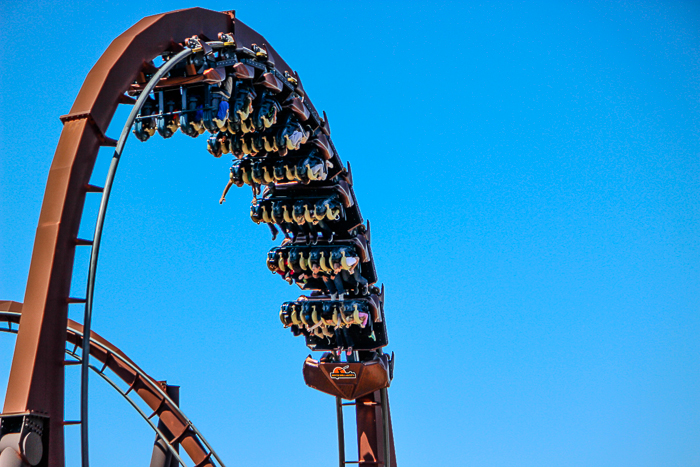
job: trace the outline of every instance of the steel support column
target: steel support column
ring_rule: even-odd
[[[171,441],[174,437],[164,422],[159,421],[158,428],[166,437],[166,440],[157,435],[155,442],[151,460],[150,467],[178,467],[180,462],[176,459],[167,448],[167,443]],[[163,388],[172,401],[179,406],[179,386],[169,385],[163,383]],[[174,447],[177,452],[179,447],[176,443]]]
[[[382,391],[386,395],[386,390],[374,392],[359,398],[355,401],[356,405],[357,435],[359,462],[360,467],[377,467],[385,465],[385,452],[390,452],[390,467],[396,467],[396,461],[390,412],[388,398],[382,405]],[[385,443],[384,426],[387,430],[386,438],[389,442],[389,449],[385,451]],[[381,413],[383,404],[387,407],[386,414]],[[388,427],[384,422],[385,418],[388,422]]]

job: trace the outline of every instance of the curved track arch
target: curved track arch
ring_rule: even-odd
[[[195,465],[213,465],[212,457],[223,467],[224,464],[194,425],[178,406],[168,395],[161,384],[145,372],[117,347],[93,331],[88,342],[89,356],[101,363],[100,367],[91,366],[92,370],[101,376],[132,403],[127,396],[132,391],[153,410],[151,414],[142,414],[143,418],[149,423],[159,437],[171,442],[165,445],[183,466],[184,464],[172,447],[177,444],[181,445]],[[73,349],[65,348],[65,353],[76,359],[75,363],[80,363],[84,360],[77,350],[85,345],[83,325],[72,320],[68,320],[65,344],[71,344]],[[22,304],[15,302],[0,302],[0,323],[7,323],[8,328],[0,328],[4,332],[18,333],[17,329],[12,329],[12,324],[20,324]],[[108,368],[128,386],[127,392],[122,392],[104,373]],[[170,441],[151,421],[154,416],[158,417],[165,427],[174,435]]]
[[[43,440],[46,454],[39,465],[62,467],[64,462],[63,426],[64,422],[64,345],[69,303],[86,303],[85,332],[90,334],[90,313],[101,227],[100,218],[93,241],[77,239],[86,193],[92,191],[103,191],[103,217],[109,195],[110,178],[116,169],[114,162],[104,189],[89,184],[99,147],[116,147],[114,160],[118,161],[133,120],[127,123],[119,141],[108,138],[105,133],[119,104],[135,104],[125,93],[154,57],[169,52],[171,58],[183,58],[190,52],[177,41],[196,35],[204,40],[226,33],[233,34],[240,45],[263,44],[276,69],[299,78],[263,37],[235,18],[233,12],[218,12],[194,8],[144,18],[116,39],[89,73],[69,114],[61,117],[64,126],[50,170],[36,236],[16,345],[2,417],[41,417],[50,435]],[[382,414],[377,413],[378,397],[358,406],[358,434],[360,465],[370,466],[394,464],[393,441],[387,438],[388,404],[384,390]],[[69,297],[75,249],[79,245],[93,245],[86,299]],[[83,396],[81,404],[83,440],[83,466],[88,466],[87,433],[87,378],[88,358],[92,348],[86,340],[83,364]],[[305,105],[326,134],[330,135],[326,117],[322,120],[307,97]],[[203,451],[198,454],[194,440],[194,460],[197,465],[208,465],[209,456]],[[384,440],[380,439],[382,419],[384,423]],[[378,456],[381,445],[385,456]],[[136,105],[131,117],[140,109]],[[299,81],[300,93],[305,96]]]

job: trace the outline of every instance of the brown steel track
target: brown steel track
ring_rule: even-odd
[[[172,444],[180,444],[194,463],[198,466],[211,466],[215,465],[210,461],[211,451],[200,441],[197,431],[170,398],[166,397],[162,384],[149,376],[125,354],[118,348],[95,332],[91,332],[89,347],[90,356],[102,364],[102,371],[107,368],[113,372],[129,386],[128,392],[133,392],[139,396],[173,435]],[[0,321],[19,324],[23,307],[21,303],[5,301],[0,301]],[[83,326],[79,323],[69,319],[67,323],[67,329],[64,342],[79,348],[83,346]]]
[[[64,349],[69,322],[67,318],[69,303],[83,303],[86,299],[69,297],[76,245],[83,244],[77,237],[86,196],[89,191],[101,191],[89,183],[100,146],[116,146],[116,141],[104,135],[119,104],[134,103],[125,94],[148,62],[165,52],[182,50],[181,42],[186,38],[196,35],[205,40],[217,37],[220,32],[233,33],[238,43],[248,46],[253,43],[264,44],[279,71],[295,75],[292,70],[263,37],[235,18],[233,12],[218,12],[197,8],[192,8],[146,17],[115,39],[89,73],[69,113],[61,118],[64,125],[50,170],[36,234],[25,296],[2,416],[34,414],[48,420],[48,439],[44,440],[44,458],[39,466],[64,467]],[[184,432],[181,445],[198,465],[209,465],[198,448]],[[372,451],[379,452],[379,446],[371,426],[361,426],[363,418],[358,417],[358,438],[367,439]],[[134,388],[148,404],[162,404],[162,400],[153,397],[148,387],[149,382],[135,378]],[[179,435],[177,418],[165,410],[160,418],[173,425],[170,431]],[[129,379],[127,369],[117,367],[114,373]],[[100,355],[99,350],[95,350],[97,360],[110,362],[108,354]],[[316,112],[308,98],[309,109]],[[360,459],[364,455],[360,446]]]
[[[105,134],[119,104],[124,102],[124,94],[145,63],[186,37],[194,35],[214,37],[221,31],[233,32],[232,15],[198,8],[193,8],[144,18],[112,42],[88,75],[68,115],[62,118],[64,125],[50,170],[37,230],[29,273],[22,316],[2,414],[36,413],[48,416],[50,435],[48,441],[49,467],[64,466],[64,439],[63,432],[64,410],[64,377],[63,354],[70,288],[77,236],[86,195],[99,147],[115,145]]]

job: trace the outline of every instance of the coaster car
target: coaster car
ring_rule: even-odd
[[[367,297],[348,300],[328,300],[322,297],[312,295],[304,300],[299,300],[295,302],[286,302],[282,305],[281,310],[298,310],[298,316],[290,313],[290,319],[298,328],[305,337],[307,346],[314,350],[340,350],[351,349],[361,351],[372,351],[388,345],[388,341],[385,323],[383,317],[383,295],[371,295]]]
[[[303,333],[306,339],[306,345],[311,349],[317,351],[324,351],[328,350],[341,351],[347,350],[358,351],[372,351],[388,345],[388,341],[386,337],[386,328],[383,322],[379,322],[363,328],[356,326],[348,326],[342,325],[334,327],[326,326],[326,329],[333,329],[333,337],[325,336],[321,337],[316,334],[315,329],[307,334]]]
[[[335,196],[346,208],[350,208],[355,204],[351,186],[344,180],[335,181],[322,183],[305,185],[295,184],[291,185],[282,185],[276,188],[275,192],[275,196],[290,198],[306,198],[318,200]]]
[[[319,234],[323,234],[324,241],[332,242],[335,234],[334,228],[328,224],[332,221],[344,220],[345,212],[342,203],[338,200],[336,195],[332,195],[328,198],[304,199],[296,199],[288,197],[281,197],[273,196],[257,200],[255,204],[260,207],[260,211],[268,214],[262,217],[263,222],[270,224],[280,224],[287,223],[294,232],[295,241],[303,234],[307,244],[315,244],[319,239]],[[252,184],[257,184],[262,178],[254,179]],[[288,222],[285,211],[292,222]]]
[[[288,156],[280,158],[270,154],[256,161],[257,178],[267,180],[263,182],[255,181],[263,184],[278,183],[290,183],[299,182],[306,184],[317,181],[325,181],[328,173],[328,167],[330,163],[317,156],[315,150],[306,156],[302,155]],[[252,155],[266,152],[264,136],[259,134],[247,135],[243,138],[243,153]]]
[[[383,298],[384,290],[379,291],[374,289],[372,294],[366,297],[362,297],[345,300],[330,300],[326,297],[312,295],[301,300],[297,300],[297,304],[308,302],[317,302],[327,304],[332,307],[338,312],[343,314],[341,324],[349,326],[352,325],[362,325],[359,321],[360,317],[354,313],[368,313],[370,320],[374,323],[383,322]]]
[[[321,268],[324,272],[331,272],[333,262],[339,262],[343,270],[349,270],[354,264],[353,258],[363,263],[370,261],[370,257],[367,248],[367,242],[363,243],[364,236],[361,235],[353,239],[345,241],[345,244],[334,244],[323,246],[286,245],[279,247],[274,247],[268,254],[275,252],[289,255],[289,261],[293,267],[298,267],[302,270],[308,270],[307,261],[311,260],[319,264]],[[280,205],[284,208],[287,208],[281,202],[277,205],[273,204],[273,215],[277,220],[281,217],[278,209]]]
[[[310,355],[306,358],[303,368],[304,381],[308,386],[326,393],[348,400],[354,400],[377,390],[389,387],[391,383],[390,375],[393,362],[386,354],[375,354],[372,360],[354,363],[348,362],[335,362],[327,358],[325,362],[314,360]]]

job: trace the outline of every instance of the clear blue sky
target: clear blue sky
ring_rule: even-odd
[[[32,0],[0,4],[0,107],[0,299],[22,300],[46,178],[62,126],[57,117],[68,112],[87,72],[115,37],[146,15],[192,6],[237,10],[239,18],[264,35],[297,71],[317,109],[327,111],[340,157],[352,163],[356,190],[364,216],[371,220],[374,253],[380,280],[386,284],[390,351],[396,351],[396,376],[390,392],[399,466],[569,467],[584,466],[700,466],[700,6],[694,2],[386,2],[279,2],[205,3],[112,1],[37,2]],[[248,220],[249,190],[233,190],[223,207],[217,202],[228,176],[229,159],[215,160],[206,152],[205,140],[178,135],[170,140],[128,141],[109,208],[98,276],[93,328],[117,345],[153,376],[181,386],[182,406],[230,466],[331,466],[336,462],[334,399],[304,386],[300,369],[308,350],[278,323],[279,303],[296,297],[299,291],[271,275],[265,266],[265,254],[271,246],[267,229]],[[92,377],[92,465],[145,465],[150,457],[152,434],[135,412],[98,378]],[[0,342],[0,400],[4,394],[14,337],[2,334]],[[78,370],[68,370],[67,419],[78,419]],[[83,293],[88,252],[76,256],[75,294]],[[76,466],[78,427],[68,428],[68,462]],[[101,185],[111,154],[101,154],[94,181]],[[116,119],[109,136],[117,137],[122,120]],[[82,231],[88,236],[93,225],[88,214]],[[82,320],[82,310],[74,308],[70,318]],[[86,213],[96,213],[96,202],[89,201]]]

